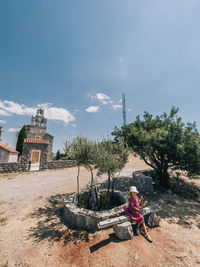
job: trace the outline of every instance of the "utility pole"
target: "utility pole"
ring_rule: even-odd
[[[3,128],[4,127],[0,126],[0,145],[2,141]]]
[[[122,108],[123,120],[123,124],[125,127],[126,123],[126,104],[125,99],[125,95],[123,92],[122,97]]]

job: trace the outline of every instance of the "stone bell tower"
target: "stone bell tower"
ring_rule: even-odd
[[[32,116],[31,121],[31,126],[36,126],[41,127],[46,129],[47,121],[47,119],[45,119],[44,114],[44,110],[42,109],[37,109],[37,113],[36,116]]]
[[[36,115],[31,117],[31,121],[30,125],[25,125],[26,133],[26,138],[24,139],[23,148],[21,159],[22,160],[29,162],[31,162],[32,166],[37,163],[37,168],[44,168],[46,163],[52,161],[53,159],[52,147],[53,145],[53,136],[50,134],[46,132],[47,126],[47,120],[44,116],[44,110],[42,109],[37,109],[37,111]]]

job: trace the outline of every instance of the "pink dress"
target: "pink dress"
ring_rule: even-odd
[[[135,200],[133,197],[128,198],[129,204],[128,208],[126,205],[124,208],[125,213],[129,216],[131,217],[131,219],[135,221],[139,224],[144,223],[144,218],[142,214],[136,211],[132,208],[131,203],[133,203],[136,208],[139,208],[139,199],[137,196]]]

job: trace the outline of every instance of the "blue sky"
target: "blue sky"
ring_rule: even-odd
[[[22,0],[0,0],[0,123],[4,128],[3,143],[8,143],[10,147],[15,147],[16,139],[16,131],[24,125],[30,123],[30,118],[38,105],[43,105],[48,122],[48,132],[54,135],[54,152],[61,148],[64,141],[69,140],[78,135],[99,139],[109,136],[115,125],[122,126],[122,114],[120,101],[122,92],[126,94],[127,114],[127,122],[133,121],[138,114],[142,114],[146,110],[154,114],[160,114],[164,111],[168,112],[172,105],[179,107],[181,115],[184,121],[196,121],[199,129],[200,71],[200,0],[145,0],[141,1],[131,0],[36,0],[32,1]]]

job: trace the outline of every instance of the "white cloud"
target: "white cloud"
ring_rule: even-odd
[[[20,131],[20,128],[10,128],[9,127],[8,132],[16,132]]]
[[[105,94],[101,93],[98,93],[94,96],[93,96],[89,94],[88,93],[88,97],[90,97],[90,98],[99,100],[103,105],[112,104],[113,102],[114,101],[110,100],[110,97]]]
[[[6,123],[6,120],[0,120],[0,123]]]
[[[106,101],[108,100],[101,100],[101,102],[103,105],[112,104],[113,104],[113,101],[112,100]]]
[[[87,108],[86,111],[90,113],[95,113],[99,111],[99,106],[91,106]]]
[[[52,104],[50,103],[39,104],[38,106],[34,108],[32,107],[28,107],[23,104],[19,104],[15,102],[6,100],[4,101],[0,101],[0,115],[9,116],[13,115],[11,114],[24,115],[35,115],[36,113],[37,108],[43,108],[45,113],[45,117],[48,119],[53,120],[62,121],[66,123],[68,123],[75,120],[75,117],[66,109],[62,108],[52,107]]]
[[[19,115],[32,115],[36,112],[36,108],[31,108],[27,107],[24,105],[23,104],[21,105],[12,101],[8,101],[6,100],[4,101],[0,101],[0,108],[1,108],[5,111],[11,113]]]
[[[97,93],[96,96],[97,99],[100,100],[107,100],[111,98],[105,94],[101,93]]]
[[[11,116],[11,114],[10,114],[4,110],[0,109],[0,116]]]
[[[75,124],[73,124],[72,127],[75,128],[78,126]]]
[[[46,118],[52,120],[58,120],[62,121],[66,123],[68,123],[75,120],[75,117],[67,110],[63,108],[47,107],[45,108],[44,109],[44,113]]]
[[[114,110],[118,110],[116,109],[122,108],[122,105],[116,104],[117,105],[113,105],[112,108]]]

